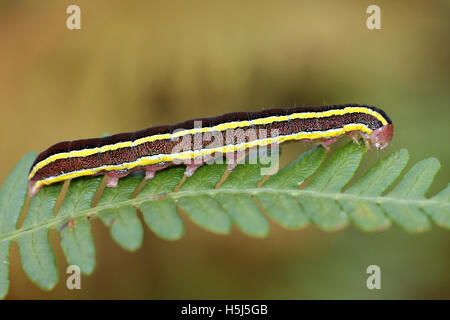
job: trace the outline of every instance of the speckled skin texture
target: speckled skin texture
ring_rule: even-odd
[[[362,106],[376,111],[383,115],[390,124],[383,127],[381,122],[373,116],[363,113],[355,113],[323,118],[298,119],[281,122],[275,122],[268,124],[236,129],[231,132],[227,131],[203,134],[203,138],[198,136],[200,143],[195,144],[196,138],[189,135],[190,141],[182,138],[171,140],[159,140],[142,144],[135,147],[127,147],[83,157],[79,157],[57,160],[38,170],[32,180],[40,180],[63,173],[106,165],[115,165],[127,162],[131,162],[141,157],[158,154],[170,154],[176,145],[178,149],[191,150],[221,146],[225,144],[233,144],[237,142],[247,142],[263,137],[286,135],[300,132],[321,131],[338,128],[351,123],[363,123],[374,131],[371,140],[374,145],[378,144],[382,149],[392,138],[393,133],[391,121],[382,110],[374,107]],[[33,165],[54,154],[103,146],[125,141],[130,141],[157,134],[171,133],[178,129],[190,129],[201,122],[201,127],[208,127],[232,121],[239,121],[256,119],[271,116],[287,115],[302,112],[317,112],[361,105],[340,105],[336,106],[312,107],[300,107],[281,109],[271,109],[254,112],[240,112],[225,114],[217,117],[190,120],[170,126],[158,126],[130,133],[123,133],[101,138],[61,142],[51,147],[40,154]],[[117,172],[116,176],[122,176],[127,174],[122,172]],[[129,171],[130,172],[144,168],[139,167]],[[265,128],[266,132],[260,131]],[[226,138],[234,137],[232,140]],[[185,144],[190,142],[190,146]]]

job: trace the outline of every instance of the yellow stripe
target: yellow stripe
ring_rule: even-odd
[[[141,158],[134,162],[117,165],[105,166],[77,171],[75,172],[38,181],[35,185],[35,189],[43,185],[48,185],[57,182],[84,176],[93,175],[103,170],[107,170],[111,171],[115,170],[132,169],[140,166],[144,166],[168,161],[181,160],[187,160],[202,156],[209,155],[216,152],[225,153],[242,150],[256,146],[264,146],[273,143],[279,143],[292,140],[312,139],[316,139],[339,136],[347,132],[359,130],[368,134],[371,134],[372,130],[361,124],[349,124],[340,129],[333,129],[323,132],[303,132],[293,135],[266,138],[236,145],[230,145],[208,149],[203,149],[191,151],[187,151],[179,154],[166,154],[154,159]]]
[[[186,135],[216,131],[224,131],[228,129],[233,129],[241,127],[248,127],[257,124],[267,124],[275,122],[286,121],[296,119],[321,118],[336,115],[343,115],[351,113],[363,113],[371,115],[377,118],[383,125],[387,124],[386,119],[379,113],[368,108],[360,107],[347,107],[343,109],[337,109],[320,112],[311,112],[295,113],[288,116],[273,116],[257,119],[250,121],[236,121],[220,124],[212,127],[196,128],[179,131],[173,134],[159,134],[147,137],[141,138],[133,142],[129,141],[117,143],[112,145],[107,145],[100,148],[96,148],[73,151],[69,153],[62,153],[53,155],[43,160],[34,166],[28,178],[31,179],[39,169],[56,160],[71,157],[85,157],[100,152],[112,151],[117,149],[139,145],[141,144],[158,140],[172,139]]]
[[[377,118],[383,125],[387,125],[387,120],[380,114],[379,113],[367,108],[361,107],[347,107],[343,109],[337,109],[325,111],[320,113],[316,113],[315,117],[313,114],[315,113],[307,113],[293,114],[291,118],[291,119],[300,118],[302,119],[314,117],[320,118],[332,116],[337,115],[343,115],[351,113],[363,113],[371,115]]]
[[[159,134],[153,136],[141,138],[137,140],[136,140],[134,144],[137,145],[147,142],[151,142],[157,140],[161,140],[170,139],[171,135],[172,134]]]
[[[273,123],[274,122],[287,121],[289,120],[289,116],[271,116],[269,117],[252,120],[252,124],[256,125]]]

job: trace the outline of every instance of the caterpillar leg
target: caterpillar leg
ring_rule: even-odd
[[[367,151],[371,151],[371,146],[370,139],[368,138],[363,137],[364,143]]]
[[[32,197],[38,193],[38,192],[42,186],[43,185],[38,185],[37,181],[35,181],[31,180],[33,181],[29,181],[28,188],[28,192],[30,196],[31,197]]]
[[[359,135],[358,137],[355,133],[355,135],[352,135],[351,137],[353,141],[356,145],[360,146],[359,137]]]
[[[195,159],[188,160],[183,162],[183,163],[186,167],[184,174],[187,177],[191,177],[199,167],[201,167],[205,163],[203,158],[193,158]]]
[[[350,136],[353,141],[356,145],[360,146],[360,142],[359,141],[361,137],[360,133],[357,131],[349,131],[351,132],[347,132],[346,135]]]
[[[106,175],[108,178],[107,185],[105,186],[114,188],[117,187],[119,179],[126,176],[130,173],[128,170],[119,170],[117,171],[110,171],[106,173]]]
[[[119,177],[118,177],[107,175],[108,177],[107,185],[105,186],[110,187],[114,188],[117,187],[119,179]]]
[[[157,164],[145,166],[145,172],[146,170],[145,179],[148,180],[154,178],[156,172],[164,169],[170,166],[172,164],[165,162]]]
[[[226,160],[227,166],[226,170],[231,171],[240,163],[245,159],[250,152],[251,151],[250,149],[246,149],[241,151],[228,153],[226,155]],[[253,146],[252,150],[254,150],[255,149]]]
[[[338,141],[338,137],[333,137],[331,138],[321,139],[320,142],[321,144],[324,148],[326,152],[326,154],[330,154],[331,152],[330,146],[334,143]]]

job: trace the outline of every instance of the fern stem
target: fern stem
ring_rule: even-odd
[[[137,206],[143,203],[157,201],[168,198],[176,200],[181,198],[196,197],[200,195],[204,195],[213,197],[219,194],[240,194],[255,195],[267,193],[285,195],[296,197],[306,196],[316,198],[323,198],[335,200],[352,200],[365,201],[377,204],[389,203],[406,204],[415,205],[421,207],[432,205],[436,205],[442,207],[449,207],[450,203],[426,198],[418,200],[416,199],[405,199],[383,196],[376,196],[376,197],[342,193],[326,193],[307,190],[267,188],[255,188],[251,189],[240,190],[230,189],[219,189],[192,191],[178,191],[150,197],[139,197],[124,201],[112,202],[95,207],[79,211],[76,215],[66,216],[57,216],[41,224],[31,225],[0,236],[0,242],[14,240],[25,234],[34,232],[43,228],[50,228],[55,227],[68,220],[89,216],[93,214],[107,209],[116,208],[127,206]]]

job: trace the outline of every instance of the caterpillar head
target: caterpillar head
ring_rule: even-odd
[[[370,137],[371,143],[375,146],[377,150],[379,150],[383,149],[388,146],[393,137],[393,125],[391,124],[386,124],[380,128],[373,131]]]

